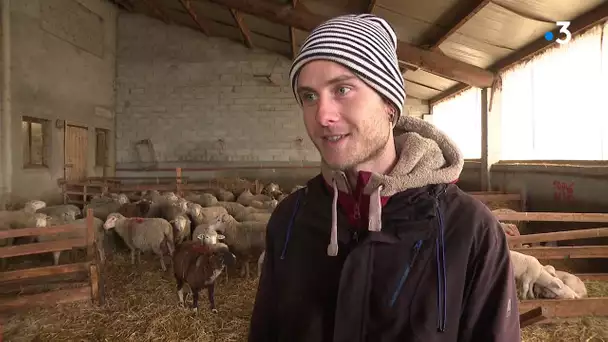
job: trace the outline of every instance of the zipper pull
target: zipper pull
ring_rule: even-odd
[[[352,238],[353,240],[358,243],[359,241],[358,237],[358,233],[356,230],[354,233],[353,231]]]
[[[362,217],[361,216],[360,211],[359,204],[355,204],[354,211],[354,218],[358,220]]]

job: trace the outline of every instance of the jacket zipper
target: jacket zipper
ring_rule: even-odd
[[[410,261],[410,262],[405,265],[404,269],[396,289],[395,290],[389,303],[389,307],[393,307],[397,299],[397,298],[401,291],[403,286],[409,275],[411,269],[418,255],[422,245],[423,240],[419,240],[415,243],[414,248],[413,256]]]

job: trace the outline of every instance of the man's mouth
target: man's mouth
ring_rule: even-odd
[[[339,141],[344,138],[350,135],[348,134],[343,134],[339,135],[329,135],[323,136],[323,140],[325,140],[331,142],[335,142]]]

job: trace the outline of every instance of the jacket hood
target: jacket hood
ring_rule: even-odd
[[[421,187],[432,184],[450,183],[458,179],[464,164],[464,159],[460,150],[450,138],[431,124],[421,119],[409,116],[401,116],[394,129],[394,138],[397,151],[398,160],[394,168],[386,175],[371,172],[371,177],[363,192],[368,195],[381,186],[380,196],[391,196],[397,193],[408,189]],[[335,180],[340,191],[349,192],[348,180],[345,173],[341,170],[331,169],[326,163],[322,162],[321,171],[326,181],[330,184]]]
[[[397,151],[398,161],[392,170],[387,174],[372,173],[369,181],[363,190],[364,194],[370,196],[368,230],[380,232],[382,228],[381,215],[382,210],[381,197],[390,196],[408,189],[418,188],[433,184],[451,183],[457,180],[463,168],[464,160],[461,152],[454,142],[445,134],[424,120],[408,116],[401,116],[394,129],[394,138]],[[331,169],[325,162],[321,163],[321,171],[324,178],[333,188],[332,218],[330,243],[328,247],[328,255],[333,256],[338,254],[337,233],[337,212],[338,190],[350,193],[350,187],[344,170]]]

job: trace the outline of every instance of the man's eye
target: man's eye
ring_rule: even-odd
[[[317,98],[316,94],[312,93],[304,93],[302,96],[302,98],[303,100],[308,102],[311,101],[315,101]]]
[[[348,93],[351,89],[348,87],[340,87],[338,88],[338,92],[340,95],[344,95]]]

